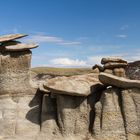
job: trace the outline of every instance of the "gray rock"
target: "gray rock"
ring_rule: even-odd
[[[75,96],[87,96],[94,92],[95,91],[99,89],[104,87],[99,81],[97,78],[94,78],[94,74],[88,74],[86,75],[82,75],[67,77],[57,77],[49,80],[44,84],[44,88],[49,90],[54,93],[59,94],[65,94]]]
[[[0,100],[0,137],[11,137],[17,135],[27,136],[31,135],[35,135],[40,132],[39,113],[40,115],[39,102],[42,100],[38,97],[34,98],[34,95],[27,95],[23,97],[18,96],[14,96],[12,97],[8,95],[1,95]]]
[[[140,61],[136,61],[134,62],[128,63],[128,65],[125,70],[126,70],[126,76],[130,79],[136,80],[140,80]]]
[[[139,136],[140,132],[140,89],[134,88],[127,90],[122,90],[122,107],[124,122],[125,124],[124,125],[126,130],[127,138],[129,140],[139,140],[140,138],[140,134]]]
[[[25,51],[23,52],[6,52],[0,53],[0,95],[5,94],[22,94],[31,93],[30,78],[30,74],[29,70],[30,68],[31,52],[29,51]]]
[[[60,136],[61,136],[61,134],[59,128],[57,114],[57,110],[56,99],[53,99],[49,96],[45,94],[46,95],[43,95],[42,105],[41,116],[41,129],[40,136],[38,137],[43,137],[48,139],[57,138]]]
[[[127,63],[121,63],[113,62],[109,62],[104,64],[104,69],[108,69],[121,68],[125,68],[127,65]]]
[[[0,43],[1,43],[13,40],[21,38],[27,36],[26,34],[12,34],[8,35],[0,36]]]
[[[67,95],[58,95],[57,98],[57,113],[58,119],[60,130],[63,136],[77,136],[75,135],[86,136],[88,134],[89,122],[89,111],[86,97],[75,97]]]
[[[120,58],[114,57],[109,57],[107,58],[102,58],[101,63],[101,64],[105,64],[109,62],[122,63],[126,63],[128,62]]]
[[[122,117],[120,103],[119,104],[120,97],[120,93],[119,89],[115,88],[112,88],[105,90],[101,96],[101,97],[100,101],[96,103],[95,108],[96,113],[95,114],[95,120],[93,129],[95,138],[105,140],[126,140],[126,136],[125,131],[123,118]]]
[[[140,88],[140,80],[133,80],[127,79],[123,77],[119,77],[111,74],[104,73],[100,73],[99,75],[99,79],[103,84],[111,86],[115,86],[121,88]]]

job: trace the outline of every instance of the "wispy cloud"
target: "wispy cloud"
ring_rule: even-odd
[[[116,35],[117,38],[126,39],[128,36],[124,34],[123,34]]]
[[[54,36],[40,35],[33,35],[31,36],[27,39],[23,41],[29,42],[33,42],[42,43],[46,42],[49,43],[53,43],[61,45],[79,45],[82,43],[78,41],[69,41],[59,37]]]

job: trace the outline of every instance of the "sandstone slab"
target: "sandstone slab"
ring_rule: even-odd
[[[105,87],[99,82],[98,78],[96,78],[92,75],[94,74],[88,74],[86,75],[82,75],[67,77],[57,77],[49,80],[44,84],[44,88],[48,89],[49,90],[54,93],[63,94],[65,94],[75,96],[87,96],[91,94],[93,92],[99,88]]]
[[[107,58],[103,58],[102,57],[101,64],[105,64],[109,62],[113,62],[122,63],[126,63],[128,62],[120,58],[114,57],[109,57]]]
[[[13,40],[21,38],[27,36],[26,34],[12,34],[8,35],[0,36],[0,43],[1,43]]]
[[[16,44],[18,45],[5,46],[5,51],[23,51],[35,48],[39,47],[38,46],[37,44]]]
[[[111,74],[105,73],[100,73],[99,75],[99,79],[102,83],[106,85],[115,86],[121,88],[140,88],[140,80],[132,80],[122,77],[115,76]]]

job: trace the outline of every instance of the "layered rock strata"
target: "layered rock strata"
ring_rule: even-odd
[[[119,58],[113,58],[109,57],[107,58],[102,58],[101,63],[102,64],[104,64],[102,65],[104,66],[98,65],[97,64],[93,66],[93,69],[98,68],[100,72],[103,72],[113,74],[120,77],[125,77],[125,68],[126,68],[128,64],[127,65],[127,61],[124,60]]]

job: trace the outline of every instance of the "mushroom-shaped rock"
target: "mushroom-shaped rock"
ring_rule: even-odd
[[[127,65],[127,63],[121,63],[113,62],[109,62],[104,65],[104,69],[108,69],[121,68],[125,68]]]
[[[0,37],[0,43],[1,43],[13,40],[21,38],[27,36],[26,34],[12,34],[10,35],[5,35]]]
[[[109,62],[113,62],[122,63],[126,63],[128,62],[120,58],[114,57],[109,57],[107,58],[102,58],[101,63],[102,64],[108,63]]]
[[[6,46],[5,45],[5,50],[8,51],[22,51],[31,49],[36,48],[39,46],[36,44],[16,44],[18,45]]]
[[[59,94],[63,94],[75,96],[87,96],[94,92],[95,91],[103,88],[105,86],[99,82],[98,78],[96,78],[95,79],[94,74],[87,74],[85,75],[80,75],[68,77],[62,76],[64,77],[57,77],[49,80],[44,84],[44,88],[48,89],[49,90],[54,93]]]
[[[111,74],[105,73],[103,73],[103,72],[99,74],[99,78],[100,82],[101,82],[106,85],[111,86],[115,86],[121,88],[127,89],[128,88],[140,88],[140,80],[131,80],[123,77],[119,77]]]

